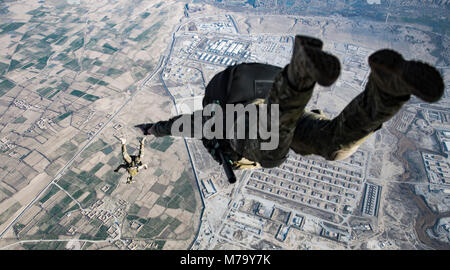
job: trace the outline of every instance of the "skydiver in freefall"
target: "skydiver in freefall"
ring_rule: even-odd
[[[316,84],[327,87],[333,84],[340,74],[340,63],[336,57],[322,50],[323,44],[321,40],[306,36],[296,35],[291,62],[283,68],[259,63],[244,63],[228,67],[214,76],[207,86],[203,100],[203,107],[216,102],[224,109],[226,104],[267,104],[269,116],[270,105],[279,104],[279,145],[273,150],[261,150],[261,144],[268,140],[244,138],[226,138],[218,139],[222,151],[227,157],[233,169],[242,169],[263,167],[268,168],[278,166],[286,160],[289,149],[300,155],[319,155],[328,160],[341,160],[351,156],[367,138],[382,127],[382,124],[392,118],[409,99],[413,94],[426,102],[437,102],[443,95],[444,85],[442,76],[434,67],[421,61],[405,60],[398,52],[388,49],[383,49],[375,52],[367,59],[371,70],[365,89],[349,103],[339,115],[333,119],[328,119],[321,110],[304,110],[311,97]],[[172,126],[182,115],[178,115],[166,121],[137,125],[145,135],[153,135],[157,137],[172,135]],[[214,147],[214,140],[201,137],[203,143],[215,160],[221,162]],[[195,118],[197,111],[187,117]],[[204,122],[209,118],[203,117]],[[193,136],[194,126],[191,130]]]
[[[115,172],[119,172],[120,168],[125,168],[129,174],[127,178],[127,184],[130,184],[134,182],[134,178],[142,168],[146,169],[148,168],[147,164],[143,164],[142,162],[144,155],[144,149],[145,137],[143,137],[140,142],[139,156],[134,155],[130,156],[127,152],[126,145],[126,139],[122,138],[120,138],[120,139],[122,146],[122,155],[125,162],[125,163],[118,166],[114,171]]]

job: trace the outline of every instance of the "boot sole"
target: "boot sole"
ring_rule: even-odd
[[[318,84],[326,87],[332,85],[336,81],[339,76],[340,72],[340,62],[336,57],[332,55],[317,49],[309,47],[303,47],[304,52],[307,60],[313,69],[312,69],[314,77]]]
[[[380,70],[389,74],[394,74],[403,81],[406,85],[410,87],[411,94],[416,96],[425,101],[430,103],[438,101],[442,96],[444,92],[444,82],[439,72],[433,67],[428,64],[417,61],[407,61],[398,53],[392,50],[384,49],[372,54],[369,58],[369,66],[375,71]]]
[[[323,42],[319,39],[307,36],[300,35],[296,35],[295,38],[295,44],[299,44],[303,45],[304,46],[308,46],[320,49],[322,49],[323,45]],[[300,42],[298,43],[297,43],[297,39]]]

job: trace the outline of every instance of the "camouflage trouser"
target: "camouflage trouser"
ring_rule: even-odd
[[[381,128],[383,122],[387,121],[395,115],[405,102],[409,100],[409,95],[398,97],[391,96],[383,92],[381,88],[376,85],[370,76],[364,91],[352,100],[337,117],[331,120],[327,119],[325,115],[319,111],[307,112],[298,120],[291,146],[296,153],[304,155],[312,154],[319,155],[328,160],[341,160],[353,154],[357,149],[372,133]]]
[[[265,104],[279,104],[280,113],[279,126],[279,145],[276,150],[266,151],[260,150],[260,140],[247,140],[241,143],[241,154],[250,160],[258,161],[264,167],[270,167],[277,166],[283,162],[290,148],[299,154],[306,155],[313,154],[321,156],[328,160],[341,160],[353,154],[357,149],[372,133],[381,128],[383,122],[387,121],[395,115],[405,102],[409,100],[409,96],[394,97],[387,94],[378,87],[370,76],[364,92],[355,97],[338,116],[330,120],[319,110],[303,111],[312,94],[312,88],[295,91],[290,86],[282,71],[276,78]]]

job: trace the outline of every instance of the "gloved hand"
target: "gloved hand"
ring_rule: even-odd
[[[152,123],[149,123],[145,124],[141,124],[134,126],[136,127],[140,129],[142,130],[140,131],[142,131],[144,135],[151,135],[152,133],[152,128],[154,124]]]

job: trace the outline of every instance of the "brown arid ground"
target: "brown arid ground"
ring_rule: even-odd
[[[7,246],[12,249],[22,248],[20,244],[22,238],[13,231],[13,223],[26,227],[29,234],[25,236],[40,240],[34,233],[47,226],[30,224],[44,219],[46,215],[37,215],[32,221],[28,212],[41,211],[47,213],[52,205],[41,204],[39,200],[55,185],[51,184],[47,190],[40,194],[50,182],[59,183],[55,175],[64,165],[69,164],[60,179],[64,180],[66,173],[70,170],[77,174],[88,171],[101,163],[103,167],[94,174],[102,181],[121,163],[119,136],[127,138],[128,145],[137,151],[139,137],[143,136],[133,125],[170,118],[173,104],[165,89],[161,85],[159,73],[164,65],[158,66],[160,57],[167,56],[167,51],[173,38],[172,33],[183,18],[184,3],[177,1],[142,1],[137,4],[121,2],[108,7],[111,2],[94,2],[81,2],[90,12],[80,17],[83,21],[92,22],[91,26],[81,23],[77,24],[73,31],[86,31],[83,43],[88,43],[92,36],[100,28],[103,18],[111,20],[108,26],[113,34],[104,37],[100,44],[107,42],[116,52],[104,53],[92,50],[85,46],[76,51],[76,59],[86,57],[97,58],[105,64],[101,68],[103,73],[99,72],[100,68],[94,65],[90,70],[75,73],[67,69],[55,75],[55,79],[62,79],[64,72],[69,72],[71,78],[67,93],[60,93],[54,97],[54,103],[34,93],[32,102],[43,108],[59,109],[66,106],[74,113],[58,123],[57,130],[41,144],[29,138],[17,139],[17,144],[22,143],[32,150],[30,156],[23,159],[41,173],[28,181],[25,187],[0,203],[0,214],[5,213],[1,218],[0,233],[9,228],[0,240],[0,248]],[[113,192],[107,195],[98,190],[104,186],[102,182],[99,187],[83,189],[78,201],[82,201],[90,194],[96,194],[95,200],[102,200],[113,208],[115,202],[122,200],[128,201],[125,211],[129,210],[131,205],[137,205],[144,210],[139,212],[142,219],[149,220],[153,218],[168,219],[173,220],[171,230],[162,230],[159,240],[166,240],[168,244],[164,249],[186,249],[193,241],[198,227],[201,204],[196,182],[183,139],[177,139],[164,151],[154,150],[151,145],[156,138],[149,135],[145,149],[145,161],[150,167],[138,175],[133,185],[125,185],[126,177],[124,172]],[[184,183],[191,189],[195,207],[189,211],[157,205],[155,201],[178,196],[169,192],[161,194],[151,188],[156,183],[170,188],[185,171]],[[80,150],[86,145],[86,134],[99,128],[104,127],[89,143],[94,144],[100,140],[111,147],[112,151],[104,154],[100,151],[90,154]],[[37,8],[37,6],[29,6],[19,12],[22,2],[11,3],[14,19],[27,20],[30,16],[21,14]],[[75,90],[89,91],[101,98],[91,103],[69,94]],[[23,93],[15,88],[1,98],[11,102],[15,97],[26,98],[26,93],[33,93],[33,87]],[[132,70],[144,67],[149,68],[140,75],[144,78],[158,70],[152,78],[142,87],[144,79],[130,76]],[[87,77],[101,78],[106,85],[89,86],[86,81]],[[75,150],[61,158],[57,153],[62,146],[73,146]],[[44,155],[52,161],[49,167],[58,163],[58,167],[50,172],[40,168],[48,165]],[[109,69],[113,71],[122,70],[123,74],[119,76],[105,76],[104,71]],[[136,231],[129,232],[128,226],[123,226],[124,233],[130,238],[136,237]],[[14,71],[11,78],[20,77],[20,72],[28,72],[24,69]],[[97,248],[115,248],[112,243],[103,243]],[[4,114],[4,118],[16,114],[12,105],[11,110]],[[79,232],[89,233],[89,221]],[[127,37],[114,34],[122,30],[124,36],[129,29],[133,29]],[[122,225],[127,222],[126,214],[118,219]],[[60,201],[57,192],[49,201]],[[25,125],[38,118],[29,116]],[[101,226],[113,227],[113,220]],[[107,163],[113,157],[120,157],[116,162]],[[149,211],[153,206],[160,211],[156,215],[153,211]],[[52,72],[57,68],[49,67],[43,70]],[[132,19],[139,21],[141,25],[135,26]],[[50,58],[49,63],[58,63],[54,58]],[[39,82],[41,75],[33,74]],[[86,217],[73,226],[82,224]],[[74,213],[81,216],[79,208]],[[14,222],[19,213],[24,214]],[[73,102],[67,106],[63,104],[68,101]],[[117,15],[126,11],[126,16]],[[4,50],[0,50],[1,54],[8,54]],[[22,29],[28,29],[29,22]],[[77,141],[81,135],[82,141]],[[83,207],[89,210],[89,205]],[[130,99],[138,91],[137,95]]]

